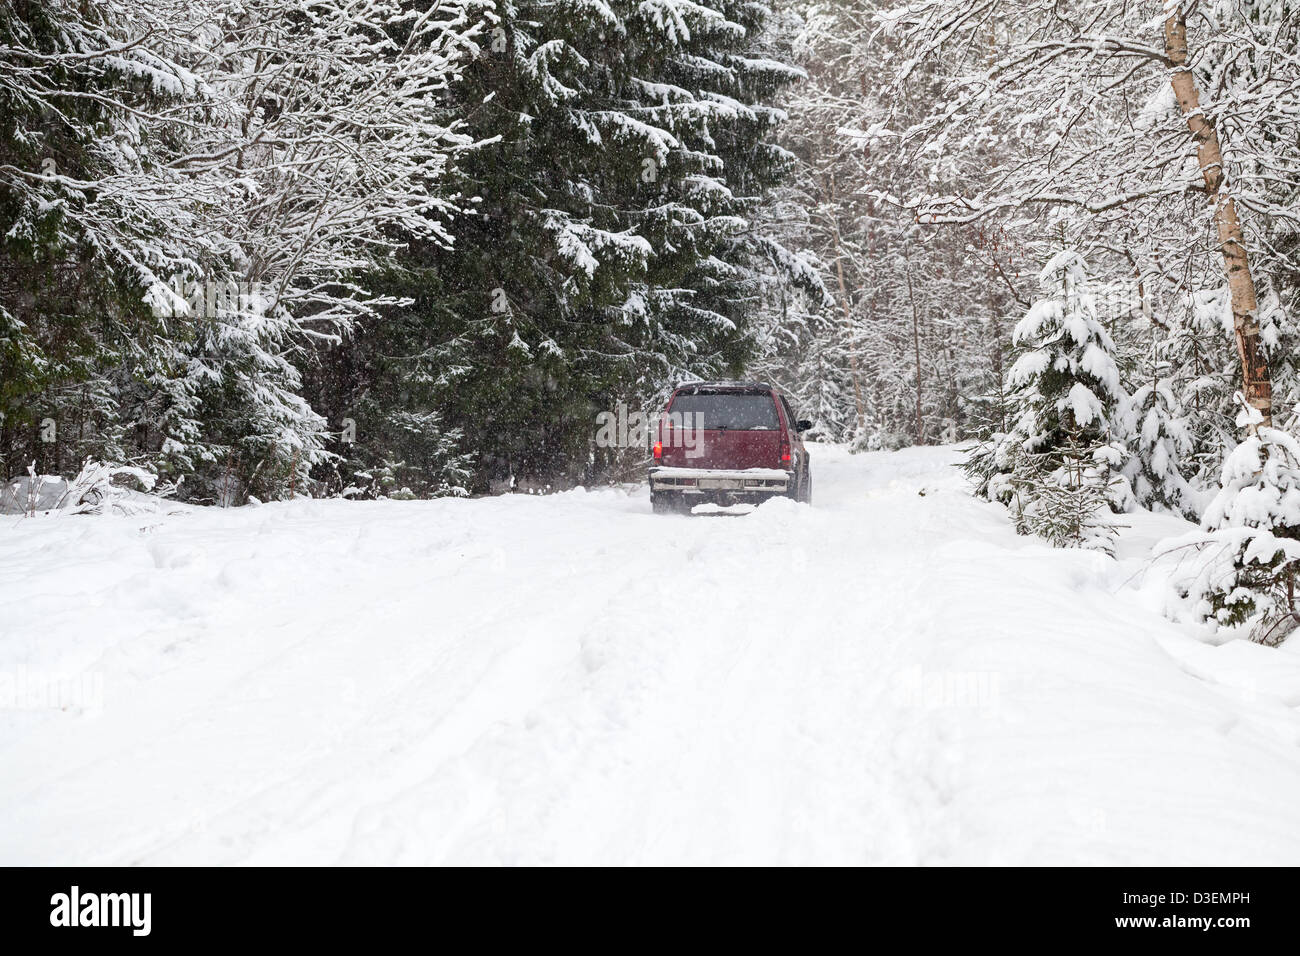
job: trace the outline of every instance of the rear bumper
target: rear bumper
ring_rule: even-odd
[[[660,466],[649,469],[650,490],[655,493],[675,493],[704,499],[764,497],[786,493],[790,485],[792,474],[783,470],[758,468],[733,470],[677,468]]]

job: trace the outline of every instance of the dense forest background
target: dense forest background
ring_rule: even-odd
[[[840,2],[373,0],[148,0],[100,3],[0,1],[0,471],[74,474],[87,457],[150,468],[183,499],[228,504],[300,494],[435,495],[511,487],[560,487],[630,475],[643,450],[596,448],[594,416],[621,403],[650,408],[680,379],[743,376],[776,380],[796,395],[819,436],[865,449],[980,439],[974,478],[984,493],[1007,500],[1062,467],[1021,475],[1005,441],[1038,454],[1074,443],[1065,463],[1102,460],[1125,486],[1102,497],[1201,516],[1240,437],[1233,396],[1266,364],[1272,401],[1265,418],[1285,427],[1297,400],[1295,302],[1300,280],[1300,90],[1296,12],[1282,0],[1194,2]],[[1225,196],[1233,199],[1258,307],[1234,301],[1221,229]],[[1081,381],[1097,405],[1064,422],[1054,408]],[[1185,74],[1200,99],[1190,111],[1171,80]],[[1182,25],[1185,62],[1178,64],[1169,25]],[[1221,158],[1207,163],[1203,118]]]

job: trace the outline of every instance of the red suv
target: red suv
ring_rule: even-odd
[[[778,389],[767,384],[747,382],[699,382],[681,386],[674,391],[659,421],[649,478],[653,508],[656,513],[687,512],[700,503],[730,504],[762,501],[775,496],[785,496],[811,503],[811,475],[808,455],[800,436],[812,423],[797,418],[787,397]]]

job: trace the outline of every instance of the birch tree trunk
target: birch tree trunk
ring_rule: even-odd
[[[1217,131],[1201,110],[1195,77],[1187,64],[1188,54],[1185,14],[1179,0],[1168,0],[1169,15],[1165,22],[1165,51],[1171,70],[1171,84],[1181,111],[1197,147],[1197,157],[1207,193],[1214,206],[1214,217],[1230,295],[1236,343],[1242,368],[1244,396],[1249,403],[1261,412],[1264,425],[1271,425],[1271,380],[1268,365],[1261,344],[1255,285],[1251,274],[1242,230],[1234,202],[1225,184],[1225,169]]]

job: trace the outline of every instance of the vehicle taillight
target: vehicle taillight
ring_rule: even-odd
[[[780,447],[780,459],[783,464],[791,462],[791,447],[789,441],[783,438]]]
[[[662,458],[663,449],[662,442],[655,442],[653,446],[653,458],[656,460],[661,460]]]

